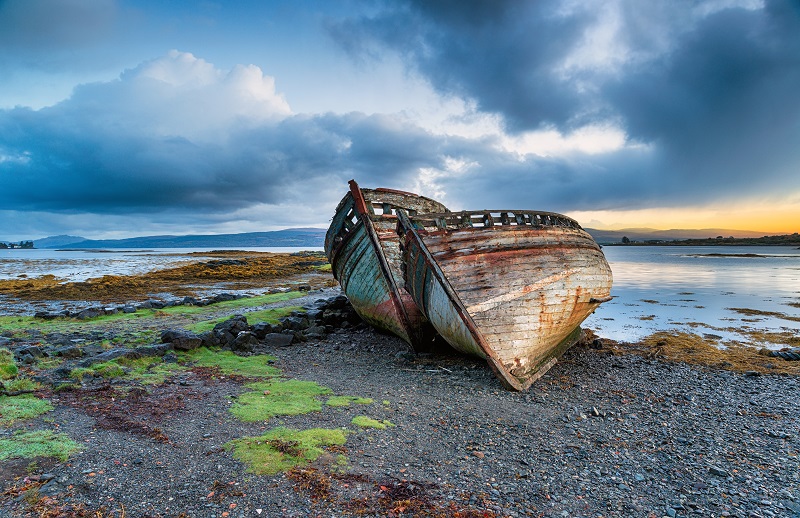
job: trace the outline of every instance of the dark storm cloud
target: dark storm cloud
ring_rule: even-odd
[[[493,191],[514,198],[525,187],[535,199],[547,193],[552,204],[573,209],[680,205],[744,195],[774,194],[800,188],[800,47],[800,5],[786,0],[766,1],[763,7],[748,8],[703,2],[666,2],[570,3],[557,1],[525,2],[468,2],[389,2],[383,12],[371,18],[352,19],[330,27],[330,33],[351,53],[360,57],[380,55],[378,49],[389,48],[404,56],[440,93],[470,98],[479,110],[498,114],[511,133],[554,128],[565,134],[586,125],[609,124],[624,130],[629,145],[615,152],[592,155],[567,154],[550,160],[531,156],[516,164],[501,154],[483,159],[478,169],[442,181],[448,192],[466,200],[476,200],[494,174]],[[610,8],[616,8],[614,44],[604,55],[591,38]]]
[[[366,183],[395,184],[414,174],[418,166],[438,164],[436,140],[422,130],[391,124],[381,117],[359,115],[292,116],[281,121],[231,133],[227,144],[195,143],[184,137],[159,137],[143,135],[121,124],[95,125],[90,114],[85,114],[86,120],[68,118],[56,108],[37,111],[18,108],[0,114],[0,130],[6,137],[0,148],[0,203],[5,209],[63,211],[79,209],[99,213],[119,213],[181,208],[189,210],[224,211],[257,203],[278,204],[286,201],[283,189],[322,177],[336,177],[341,183],[337,187],[344,190],[349,176],[363,178]]]
[[[328,181],[337,193],[346,189],[346,179],[357,177],[366,184],[405,185],[421,167],[440,167],[443,159],[442,140],[413,125],[387,116],[357,114],[292,115],[281,95],[275,92],[273,81],[256,67],[237,67],[225,73],[191,54],[174,51],[123,73],[120,80],[79,86],[70,98],[54,106],[36,110],[20,107],[0,112],[0,207],[7,210],[108,214],[138,214],[177,211],[225,214],[260,205],[286,205],[303,199],[312,204],[326,197],[317,190],[320,181]]]

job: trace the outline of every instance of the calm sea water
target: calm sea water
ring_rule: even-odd
[[[725,339],[749,340],[739,331],[789,332],[800,333],[800,250],[789,247],[628,247],[610,246],[603,249],[614,273],[613,300],[603,305],[583,324],[603,337],[624,341],[633,341],[658,330],[675,330],[716,336]],[[141,273],[203,259],[188,253],[207,252],[212,249],[155,249],[151,250],[108,251],[0,250],[0,279],[30,278],[51,274],[68,281],[80,281],[108,274]],[[309,248],[251,248],[256,251],[293,252]],[[736,308],[763,312],[756,315],[737,312]],[[774,344],[754,344],[780,347]]]
[[[305,250],[322,251],[322,248],[306,247],[284,247],[224,248],[164,248],[144,250],[62,250],[40,249],[27,250],[17,249],[12,250],[0,249],[0,279],[34,278],[50,274],[66,281],[82,281],[107,275],[141,274],[150,271],[172,267],[204,259],[203,257],[188,254],[209,252],[213,250],[239,250],[284,253],[290,253]]]
[[[585,327],[593,329],[601,336],[617,340],[632,341],[658,330],[678,330],[727,339],[748,340],[740,331],[789,332],[800,334],[800,276],[800,250],[789,247],[630,247],[608,246],[603,249],[614,275],[613,300],[602,305],[585,323]],[[744,314],[734,309],[746,309],[775,314]],[[780,345],[756,344],[776,348]]]

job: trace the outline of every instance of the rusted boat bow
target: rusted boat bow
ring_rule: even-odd
[[[457,350],[485,358],[507,389],[524,390],[556,363],[558,357],[579,339],[581,322],[609,297],[612,280],[611,270],[599,246],[574,220],[559,214],[544,212],[510,211],[467,211],[456,213],[445,212],[413,215],[398,211],[397,231],[400,236],[405,287],[422,312],[446,341]]]
[[[325,252],[332,267],[332,271],[357,313],[368,323],[380,329],[394,333],[410,344],[417,351],[431,350],[436,333],[421,313],[404,287],[400,261],[399,238],[396,232],[398,208],[412,215],[421,212],[446,212],[447,208],[434,200],[411,193],[388,189],[360,189],[355,180],[350,180],[350,190],[339,203],[325,239]]]

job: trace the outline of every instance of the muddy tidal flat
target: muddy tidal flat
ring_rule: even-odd
[[[319,255],[223,254],[145,275],[117,276],[71,284],[42,279],[0,280],[0,482],[0,517],[304,517],[308,516],[555,517],[641,517],[683,516],[800,517],[800,362],[762,354],[745,343],[720,349],[714,339],[684,329],[657,330],[637,340],[623,341],[590,332],[526,393],[506,392],[483,361],[455,354],[414,355],[400,339],[373,331],[354,316]],[[787,331],[787,345],[798,337]],[[659,314],[658,303],[647,310]]]

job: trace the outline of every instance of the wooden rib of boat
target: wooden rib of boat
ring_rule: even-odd
[[[408,215],[399,213],[398,231],[405,269],[405,287],[423,313],[445,340],[458,351],[485,358],[505,386],[513,390],[524,390],[556,363],[558,357],[580,338],[580,323],[603,302],[610,300],[611,270],[599,246],[574,220],[556,213],[508,210]]]
[[[355,310],[363,320],[375,327],[396,334],[411,345],[416,351],[432,350],[435,332],[404,288],[399,247],[399,237],[396,232],[398,208],[412,215],[421,212],[446,212],[447,208],[434,200],[411,193],[383,188],[373,189],[360,189],[355,180],[350,180],[350,190],[339,203],[325,239],[325,252],[332,267],[332,271]]]

